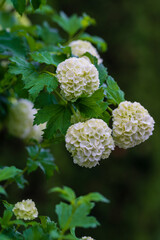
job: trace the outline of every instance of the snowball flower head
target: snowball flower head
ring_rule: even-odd
[[[24,139],[27,137],[31,130],[33,124],[34,116],[35,112],[36,114],[36,109],[33,108],[33,103],[26,99],[18,99],[20,100],[15,100],[9,110],[9,113],[7,123],[7,128],[9,133],[14,136]]]
[[[14,207],[12,211],[13,211],[17,219],[32,220],[38,217],[38,212],[34,202],[32,200],[28,199],[26,200],[21,201],[23,202],[17,202]]]
[[[87,95],[88,96],[92,95],[92,93],[98,89],[100,83],[99,80],[99,75],[97,70],[96,67],[83,57],[81,58],[72,57],[72,58],[67,59],[59,64],[56,71],[58,80],[59,81],[62,95],[68,100],[75,100],[83,94]]]
[[[101,158],[103,159],[108,158],[112,150],[114,150],[114,143],[113,139],[111,135],[111,130],[103,120],[99,119],[91,119],[87,121],[82,123],[82,122],[77,123],[69,127],[67,131],[65,139],[66,143],[66,147],[68,151],[72,154],[74,162],[80,166],[85,167],[91,168],[99,164],[99,162]]]
[[[153,119],[149,114],[147,110],[139,103],[137,102],[132,103],[129,101],[124,101],[119,104],[118,108],[116,108],[113,112],[113,136],[115,143],[118,147],[126,149],[129,148],[133,147],[148,139],[151,134],[152,136],[152,133],[154,129],[154,123],[155,123]]]
[[[95,47],[88,41],[80,40],[75,40],[77,41],[72,41],[69,45],[71,48],[72,54],[76,56],[80,57],[87,52],[88,52],[94,56],[98,59],[98,64],[102,63],[102,60],[99,55]]]
[[[86,236],[82,237],[82,240],[95,240],[91,237],[87,237]]]

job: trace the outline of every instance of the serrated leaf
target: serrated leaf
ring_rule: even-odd
[[[5,31],[0,31],[0,54],[2,54],[8,56],[13,56],[11,55],[18,56],[25,56],[27,52],[26,48],[25,47],[23,39],[14,35],[13,33],[9,33]]]
[[[61,228],[65,228],[66,230],[70,228],[78,227],[82,227],[86,228],[91,227],[95,227],[100,224],[98,222],[94,217],[91,216],[88,216],[90,212],[94,205],[95,204],[89,203],[84,203],[80,205],[76,206],[76,208],[75,208],[71,205],[61,202],[60,204],[56,205],[56,212],[58,216],[58,220]]]
[[[88,216],[90,212],[94,205],[93,203],[84,203],[77,207],[78,208],[74,211],[70,225],[71,228],[76,227],[82,227],[86,228],[93,227],[93,228],[97,226],[98,224],[99,226],[99,222],[95,219],[97,218],[90,216]]]
[[[72,36],[82,27],[81,23],[81,19],[75,14],[70,17],[67,16],[64,12],[60,12],[60,14],[58,15],[54,15],[53,20],[54,21],[65,31],[71,36]]]
[[[79,39],[80,37],[80,39],[89,41],[94,44],[97,45],[98,50],[103,51],[101,52],[105,52],[107,49],[107,45],[105,41],[101,38],[97,36],[91,36],[91,35],[87,33],[82,33],[84,34],[80,35]]]
[[[85,13],[83,13],[83,15],[81,19],[81,24],[84,29],[91,25],[95,25],[96,23],[95,19],[90,17],[90,16]]]
[[[54,221],[50,221],[52,220],[48,217],[44,216],[41,216],[39,217],[41,221],[41,225],[44,231],[48,233],[49,233],[54,230],[57,230],[57,225]]]
[[[0,169],[0,181],[2,181],[13,178],[18,174],[22,172],[22,170],[15,168],[17,167],[12,166],[10,167],[5,167],[2,169]]]
[[[60,193],[61,198],[62,198],[70,202],[71,202],[75,201],[76,197],[75,193],[71,188],[64,186],[63,188],[57,187],[50,189],[49,193],[50,191],[50,193],[52,192],[56,192]]]
[[[26,0],[11,0],[13,4],[13,5],[18,13],[22,15],[22,14],[25,10],[26,4]]]
[[[111,115],[106,111],[105,111],[98,117],[101,119],[109,125],[109,122],[111,118]]]
[[[107,95],[107,101],[110,105],[111,104],[117,105],[123,101],[125,101],[124,96],[124,92],[121,90],[120,89],[118,85],[114,79],[110,76],[107,79],[107,88],[105,88]]]
[[[9,67],[9,72],[16,75],[20,74],[22,75],[22,79],[25,81],[27,79],[32,78],[33,75],[34,77],[35,72],[35,68],[32,64],[25,60],[25,58],[21,57],[19,57],[15,56],[9,59],[13,62],[12,63]]]
[[[89,97],[82,97],[78,99],[75,103],[75,105],[79,110],[81,113],[87,117],[97,117],[103,113],[106,109],[108,105],[106,102],[103,102],[104,96],[104,90],[101,88],[96,91]]]
[[[49,52],[45,51],[41,51],[43,52],[35,52],[31,53],[32,58],[33,60],[38,62],[41,63],[49,64],[49,65],[51,64],[57,67],[59,63],[60,63],[66,59],[66,56],[64,55],[54,55]]]
[[[58,83],[57,78],[46,73],[43,73],[35,77],[32,77],[28,83],[26,83],[25,88],[29,89],[29,93],[32,100],[33,101],[34,101],[42,89],[43,90],[46,86],[46,90],[50,93],[55,90],[58,86]]]
[[[39,36],[47,45],[51,45],[51,46],[55,45],[59,43],[62,43],[64,40],[60,35],[57,29],[53,28],[51,28],[49,24],[46,22],[44,22],[42,26],[37,26],[37,31]]]
[[[28,174],[34,171],[39,167],[46,175],[47,177],[51,177],[53,174],[56,167],[54,163],[54,159],[52,155],[48,149],[44,149],[39,147],[36,144],[35,146],[31,146],[26,148],[28,152],[29,156],[27,159]]]
[[[54,104],[45,107],[38,111],[38,113],[37,113],[34,121],[36,125],[37,124],[43,123],[47,121],[48,121],[47,126],[47,127],[44,132],[45,132],[44,136],[49,139],[54,137],[54,135],[57,131],[58,130],[63,134],[65,134],[67,130],[70,125],[71,112],[69,108],[63,105],[59,104]]]

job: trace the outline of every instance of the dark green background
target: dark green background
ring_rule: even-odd
[[[63,10],[69,15],[76,12],[80,15],[85,12],[98,21],[96,27],[91,27],[88,32],[94,35],[99,35],[107,41],[108,45],[108,51],[101,55],[104,60],[104,65],[108,67],[109,74],[113,76],[125,93],[126,99],[140,102],[150,113],[156,122],[153,136],[149,140],[138,146],[132,149],[124,150],[116,149],[109,159],[102,160],[100,166],[90,169],[85,169],[73,164],[73,160],[70,157],[63,144],[53,145],[52,150],[54,154],[60,173],[56,173],[54,177],[46,183],[45,178],[40,171],[32,174],[29,180],[31,185],[22,191],[17,190],[14,185],[9,187],[10,197],[9,201],[13,203],[24,198],[31,198],[36,202],[41,215],[48,215],[55,218],[54,211],[54,206],[59,200],[55,194],[48,195],[47,192],[50,187],[65,185],[71,187],[76,191],[77,195],[85,194],[91,191],[98,191],[111,200],[109,205],[98,203],[93,213],[102,225],[96,229],[84,230],[77,230],[78,236],[89,235],[98,240],[160,240],[160,136],[159,122],[160,112],[159,95],[160,83],[160,69],[159,65],[160,61],[160,0],[101,0],[83,0],[79,1],[69,0],[53,1],[49,1],[56,10]],[[3,164],[7,160],[9,165],[13,164],[19,167],[25,167],[24,147],[22,141],[7,137],[4,132],[2,136],[3,142],[0,146],[1,158]],[[31,21],[39,21],[36,15]]]

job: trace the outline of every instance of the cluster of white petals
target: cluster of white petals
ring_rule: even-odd
[[[114,150],[114,143],[113,139],[111,135],[111,130],[103,120],[99,119],[91,119],[87,121],[82,123],[82,122],[77,123],[69,127],[67,131],[65,139],[66,143],[66,147],[68,151],[72,154],[74,162],[80,166],[91,168],[97,165],[101,159],[103,159],[108,158],[112,150]]]
[[[43,138],[42,136],[44,132],[43,131],[46,127],[46,123],[42,123],[44,124],[34,125],[33,125],[29,134],[26,139],[26,140],[33,139],[39,142],[41,142]]]
[[[153,118],[149,115],[148,111],[139,103],[136,102],[132,103],[129,101],[124,101],[119,104],[118,108],[116,108],[113,112],[113,136],[115,143],[118,147],[126,149],[129,148],[133,147],[148,139],[154,129],[154,122]]]
[[[80,40],[75,40],[77,41],[72,41],[69,45],[71,48],[72,54],[76,56],[81,57],[83,55],[87,52],[88,52],[94,56],[98,59],[98,64],[102,63],[102,60],[99,55],[95,47],[88,41]]]
[[[7,123],[7,128],[10,134],[11,134],[22,139],[25,139],[29,134],[31,130],[33,124],[34,116],[35,112],[36,114],[36,109],[33,108],[33,103],[26,99],[20,99],[14,101],[9,110],[9,113]]]
[[[14,207],[12,211],[13,211],[17,219],[32,220],[38,217],[38,212],[34,202],[32,200],[28,199],[26,200],[21,201],[23,202],[17,202]]]
[[[75,100],[83,94],[87,95],[88,96],[92,95],[98,88],[100,83],[99,80],[99,75],[97,70],[96,67],[83,57],[81,58],[72,57],[72,58],[67,59],[59,64],[56,71],[58,80],[59,81],[62,95],[68,100]]]
[[[91,237],[87,237],[86,236],[82,237],[82,240],[95,240]]]
[[[18,100],[13,100],[13,102],[10,108],[6,125],[9,133],[12,135],[22,139],[28,140],[31,138],[32,138],[40,142],[42,139],[43,131],[42,131],[45,127],[47,125],[43,124],[38,125],[33,125],[34,118],[37,111],[34,107],[33,109],[33,103],[30,101],[26,99],[20,99]]]

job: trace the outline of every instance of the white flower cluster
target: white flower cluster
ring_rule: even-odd
[[[98,64],[102,63],[102,60],[99,55],[95,47],[88,41],[80,40],[75,40],[77,41],[72,41],[69,45],[71,48],[72,54],[76,56],[80,57],[87,52],[88,52],[94,56],[98,59]]]
[[[113,112],[113,136],[115,143],[118,147],[126,149],[129,148],[133,147],[148,139],[154,129],[154,122],[153,118],[149,115],[148,111],[139,103],[136,102],[132,103],[129,101],[124,101],[119,104],[118,108],[116,108]]]
[[[84,236],[83,238],[82,236],[82,240],[96,240],[91,237],[88,237]]]
[[[62,95],[68,100],[75,100],[83,94],[85,94],[89,96],[93,94],[92,93],[98,89],[100,83],[99,80],[99,75],[97,70],[96,67],[83,57],[81,58],[72,57],[72,58],[67,59],[59,64],[56,71],[58,80],[59,81]]]
[[[78,164],[80,166],[91,168],[99,164],[100,159],[103,159],[108,158],[112,150],[114,150],[114,143],[113,139],[111,135],[111,130],[103,120],[99,119],[91,119],[87,121],[82,123],[80,122],[73,125],[68,128],[65,139],[66,143],[66,147],[68,151],[72,154],[74,161],[74,163]]]
[[[33,103],[26,99],[20,99],[18,100],[14,100],[9,110],[9,113],[6,125],[7,125],[8,132],[12,135],[22,139],[28,140],[32,138],[38,141],[41,141],[42,139],[43,130],[46,126],[45,124],[41,124],[37,126],[38,125],[33,125],[34,116],[37,112],[37,110],[33,108]]]
[[[17,219],[32,220],[38,217],[38,212],[34,202],[32,200],[28,199],[26,200],[21,201],[23,202],[17,202],[14,207],[12,211],[13,211]]]

